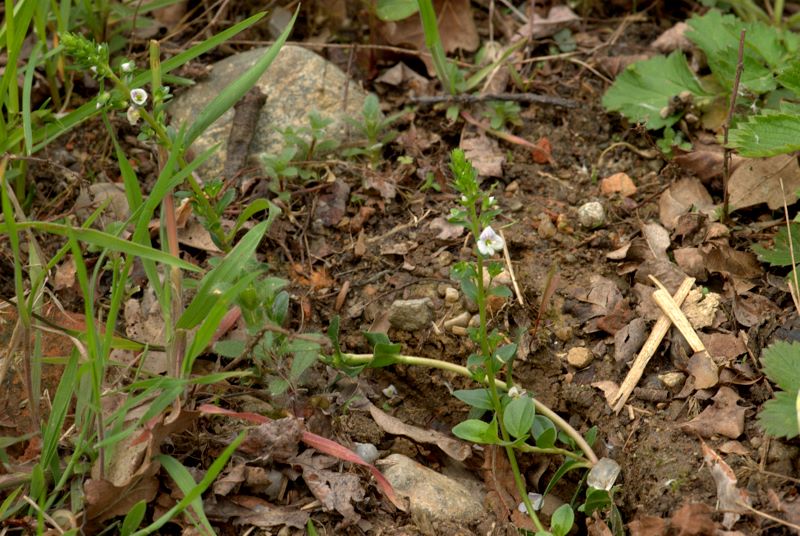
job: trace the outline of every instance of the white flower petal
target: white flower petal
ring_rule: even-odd
[[[148,95],[146,91],[140,88],[130,90],[130,98],[133,103],[137,106],[143,106],[147,101]]]
[[[120,67],[122,71],[122,72],[129,73],[133,71],[135,66],[133,62],[132,61],[128,61],[121,64]]]
[[[127,116],[128,122],[132,125],[136,125],[140,117],[140,113],[137,107],[131,105],[127,110]]]

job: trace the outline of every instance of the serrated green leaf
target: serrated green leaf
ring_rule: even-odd
[[[778,81],[782,86],[792,90],[795,94],[800,95],[800,60],[795,60],[788,64],[778,76]]]
[[[774,244],[771,250],[757,244],[752,247],[753,251],[759,256],[760,260],[768,263],[772,266],[792,266],[792,257],[788,237],[789,234],[785,226],[781,226],[774,238]],[[800,223],[790,222],[792,239],[792,248],[795,254],[795,262],[800,262]]]
[[[777,437],[784,437],[791,439],[799,435],[800,431],[798,427],[798,417],[796,405],[796,395],[783,391],[775,393],[774,399],[767,401],[758,416],[759,423],[764,429],[767,434]]]
[[[741,85],[754,93],[761,94],[776,88],[775,74],[783,62],[788,51],[782,41],[782,33],[778,29],[759,22],[745,23],[733,15],[722,15],[718,10],[711,10],[701,17],[694,17],[687,21],[690,28],[686,33],[686,37],[695,43],[705,54],[714,77],[725,88],[732,87],[737,67],[740,33],[742,29],[746,30],[745,44],[743,58],[743,69],[740,80]]]
[[[736,127],[730,131],[728,147],[736,149],[743,157],[765,157],[789,153],[800,149],[800,117],[795,114],[779,112],[772,112],[749,117],[747,122],[739,122]]]
[[[610,111],[616,111],[633,121],[646,123],[648,129],[656,129],[673,125],[681,116],[677,113],[662,119],[660,114],[662,109],[668,105],[670,99],[685,91],[689,91],[696,97],[705,97],[712,96],[702,86],[700,82],[690,69],[683,54],[679,51],[675,51],[669,57],[659,56],[630,65],[620,74],[604,96],[602,102],[605,108]]]
[[[783,390],[792,393],[796,393],[800,388],[800,343],[795,342],[789,343],[785,341],[778,341],[765,349],[761,359],[765,373],[770,380]]]
[[[418,11],[417,0],[377,0],[376,13],[379,19],[386,22],[402,20],[414,14]]]

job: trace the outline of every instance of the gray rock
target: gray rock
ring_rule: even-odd
[[[259,154],[277,154],[283,147],[283,138],[279,132],[288,127],[300,128],[308,126],[308,113],[315,109],[322,117],[334,119],[334,123],[328,127],[327,132],[338,140],[343,141],[347,130],[343,117],[359,117],[367,94],[356,82],[350,81],[338,67],[311,51],[301,47],[285,45],[268,69],[256,84],[268,98],[262,110],[249,150],[248,165],[260,166]],[[189,122],[230,83],[237,79],[265,53],[266,48],[259,48],[231,56],[215,64],[208,79],[200,82],[178,97],[170,106],[173,125]],[[197,154],[220,142],[220,147],[201,169],[206,179],[222,174],[234,109],[229,109],[194,142],[193,148]],[[344,104],[345,87],[348,101]]]
[[[602,226],[605,222],[605,213],[603,205],[595,200],[584,204],[578,210],[578,221],[584,228],[593,229]]]
[[[464,524],[470,524],[478,521],[485,515],[481,498],[462,483],[427,468],[401,454],[393,454],[377,462],[383,473],[398,494],[409,499],[410,514],[438,521],[446,521]]]
[[[388,317],[389,322],[392,327],[405,331],[415,331],[429,327],[433,317],[433,303],[431,298],[422,298],[406,300],[395,300],[389,308]]]

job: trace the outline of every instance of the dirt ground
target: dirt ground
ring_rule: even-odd
[[[566,59],[542,60],[534,69],[530,91],[574,100],[574,109],[545,104],[523,105],[522,124],[514,134],[531,141],[548,139],[552,161],[537,164],[527,149],[500,141],[508,161],[495,189],[508,248],[524,306],[511,299],[492,314],[492,325],[508,333],[522,333],[521,358],[513,368],[518,383],[584,433],[593,425],[599,429],[596,451],[617,461],[623,468],[616,502],[625,523],[651,518],[671,520],[673,529],[634,529],[637,534],[723,534],[715,481],[704,459],[701,442],[723,455],[757,509],[798,523],[797,479],[800,468],[798,441],[781,441],[764,436],[754,417],[772,389],[759,372],[758,357],[768,341],[793,336],[797,318],[788,294],[778,291],[765,274],[751,291],[776,303],[767,320],[749,327],[738,324],[724,274],[710,274],[703,286],[723,293],[716,333],[746,333],[747,352],[737,358],[724,385],[735,391],[746,426],[736,440],[716,435],[704,439],[682,426],[711,405],[717,389],[689,396],[662,385],[659,374],[687,369],[673,331],[652,359],[628,404],[617,415],[605,400],[603,385],[623,382],[629,365],[614,358],[615,332],[635,316],[640,298],[633,287],[640,277],[607,255],[639,234],[642,224],[658,220],[660,194],[688,172],[654,152],[654,142],[644,131],[605,112],[599,101],[608,85],[607,59],[638,54],[663,30],[686,15],[660,7],[630,20],[611,46],[601,48],[580,64]],[[450,265],[473,254],[463,237],[442,239],[430,222],[449,213],[456,195],[447,184],[448,153],[476,128],[445,121],[444,110],[422,107],[399,123],[401,134],[440,140],[420,149],[418,161],[441,182],[441,192],[420,189],[422,174],[403,171],[391,161],[375,170],[349,163],[335,168],[337,180],[344,180],[363,202],[347,204],[346,221],[336,226],[312,225],[318,196],[332,193],[330,182],[291,197],[292,220],[279,219],[258,251],[278,275],[291,280],[290,330],[324,332],[333,315],[340,315],[342,350],[357,353],[370,351],[362,333],[385,323],[385,314],[394,300],[427,297],[433,301],[437,326],[410,333],[388,329],[390,340],[403,343],[403,353],[437,358],[462,364],[473,350],[468,338],[439,328],[448,315],[442,289],[457,285],[449,278]],[[448,462],[441,451],[383,431],[363,407],[349,407],[349,397],[358,391],[405,423],[446,433],[467,415],[467,407],[448,393],[472,386],[468,380],[443,371],[399,366],[365,371],[352,381],[319,363],[300,388],[278,398],[269,397],[258,380],[205,387],[194,393],[194,405],[216,398],[236,410],[305,417],[308,430],[343,443],[371,442],[383,453],[402,452],[437,470]],[[71,214],[81,181],[115,181],[119,175],[100,121],[91,121],[53,143],[30,168],[37,178],[33,217],[47,219]],[[487,519],[468,528],[432,524],[393,509],[373,486],[367,486],[367,499],[354,505],[363,522],[337,530],[341,516],[311,505],[310,512],[321,534],[514,534],[508,520],[487,513]],[[232,429],[204,418],[171,439],[171,454],[202,469],[222,449]],[[600,276],[613,283],[623,297],[614,328],[593,323],[582,298]],[[20,375],[12,375],[0,391],[0,437],[22,433],[15,421],[26,414]],[[392,63],[380,57],[351,69],[366,87],[377,91],[389,112],[408,103],[406,94],[371,81]],[[730,242],[745,251],[756,236],[768,241],[771,231],[759,234],[748,225],[760,217],[780,217],[762,209],[735,215]],[[151,180],[156,170],[151,148],[136,141],[129,126],[117,125],[140,175]],[[542,489],[561,461],[522,456],[521,463],[531,489]],[[580,31],[601,43],[608,39],[624,20],[606,15],[583,19]],[[745,515],[735,527],[739,534],[790,534],[790,530],[757,515]],[[636,193],[627,197],[602,193],[597,179],[624,172],[636,181]],[[577,223],[578,207],[598,199],[606,208],[605,224],[587,231]],[[555,265],[559,282],[536,333],[532,333],[549,273]],[[363,177],[377,174],[393,182],[398,194],[390,202],[364,184]],[[310,504],[310,493],[299,479],[284,492],[281,505]],[[591,348],[595,360],[581,370],[566,364],[565,355],[573,347]],[[8,242],[2,240],[2,295],[13,296]],[[67,288],[58,294],[67,310],[81,312],[80,296]],[[387,160],[405,153],[414,142],[406,138],[389,146]],[[554,493],[568,502],[578,481],[567,478]],[[640,155],[622,146],[609,152],[596,170],[602,151],[618,140],[642,149]],[[476,452],[466,467],[481,479],[482,454]],[[308,277],[324,272],[327,283],[309,286]],[[202,263],[206,254],[189,248],[185,257]],[[44,381],[51,390],[59,379],[57,368]],[[221,523],[220,534],[238,534],[240,529]],[[398,394],[389,400],[381,392],[393,384]],[[8,452],[22,460],[27,454],[22,446]],[[212,370],[217,357],[209,354],[203,363]],[[370,479],[367,471],[354,470],[365,484]],[[722,194],[713,182],[708,188],[716,199]],[[579,519],[578,533],[587,533],[585,521]],[[357,255],[357,241],[368,244]],[[687,514],[688,505],[705,505]],[[79,180],[62,169],[78,171]],[[350,286],[341,302],[343,284]],[[177,523],[167,533],[180,533]]]

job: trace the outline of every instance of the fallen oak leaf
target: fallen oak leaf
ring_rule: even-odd
[[[376,480],[380,489],[393,505],[402,511],[406,512],[406,507],[396,494],[392,486],[375,466],[365,461],[353,451],[331,440],[304,430],[301,437],[303,443],[324,453],[346,461],[367,467]],[[223,415],[242,419],[259,424],[268,423],[272,420],[256,413],[246,412],[237,412],[209,404],[203,404],[198,409],[201,413],[215,415]]]

